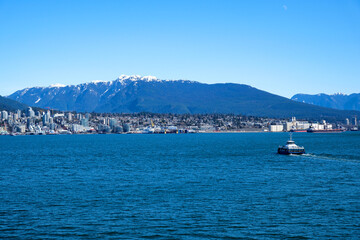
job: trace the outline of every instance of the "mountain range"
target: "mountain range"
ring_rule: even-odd
[[[338,93],[337,94],[329,95],[322,93],[320,94],[313,95],[305,94],[298,94],[294,95],[291,99],[295,101],[311,104],[312,104],[324,107],[337,109],[344,110],[355,110],[360,111],[360,94],[358,93],[350,94],[350,95]]]
[[[228,113],[279,118],[288,118],[292,116],[305,119],[343,119],[355,115],[360,115],[360,112],[335,110],[298,102],[254,88],[248,85],[229,83],[206,84],[194,81],[184,80],[161,80],[155,77],[127,76],[123,75],[113,81],[97,81],[76,85],[66,85],[57,84],[47,87],[33,87],[17,91],[7,97],[28,105],[43,108],[49,108],[65,111],[92,112],[126,113],[143,112],[168,113]]]
[[[27,108],[28,106],[24,104],[14,100],[4,97],[0,96],[0,110],[13,111],[20,109],[18,110],[23,110]]]

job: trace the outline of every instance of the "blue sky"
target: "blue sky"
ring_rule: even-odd
[[[107,1],[65,1],[26,1],[0,0],[0,95],[7,95],[19,89],[32,86],[47,86],[55,83],[75,84],[97,80],[112,80],[123,74],[130,75],[152,75],[162,79],[188,79],[206,83],[229,82],[248,84],[257,88],[290,98],[294,93],[331,93],[340,92],[347,93],[360,92],[360,1],[348,0],[324,0],[310,1],[270,0],[258,1],[254,0],[184,1],[136,1]]]

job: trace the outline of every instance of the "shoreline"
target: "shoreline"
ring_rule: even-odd
[[[292,133],[290,132],[281,132],[261,131],[253,131],[249,130],[251,131],[202,131],[191,133],[141,133],[137,132],[117,133],[77,133],[63,134],[59,133],[53,134],[1,134],[0,136],[56,136],[77,135],[184,135],[205,134],[226,134],[247,133]],[[341,132],[325,132],[328,133],[334,133],[355,132],[353,131],[345,131]]]

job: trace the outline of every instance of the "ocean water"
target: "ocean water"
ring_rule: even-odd
[[[61,136],[0,136],[0,238],[19,239],[289,239],[358,239],[360,235],[360,132],[321,134],[294,133],[294,140],[306,148],[307,154],[300,156],[284,156],[276,154],[278,145],[285,143],[288,137],[287,133],[262,133],[163,135],[83,135]]]

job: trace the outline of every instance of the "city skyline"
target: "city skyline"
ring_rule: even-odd
[[[330,94],[340,92],[347,94],[360,92],[358,81],[360,74],[360,34],[357,29],[360,23],[360,2],[348,0],[339,2],[319,1],[315,2],[309,1],[296,2],[290,1],[226,1],[181,1],[174,2],[158,1],[154,2],[140,1],[133,2],[111,1],[102,2],[94,1],[40,1],[24,2],[0,1],[0,49],[2,53],[0,60],[2,68],[0,75],[2,85],[0,95],[7,95],[26,87],[47,86],[57,83],[72,85],[99,80],[110,81],[122,74],[130,75],[155,76],[161,79],[184,79],[198,81],[204,83],[216,83],[229,82],[245,84],[288,98],[297,93],[317,94],[322,92]]]

